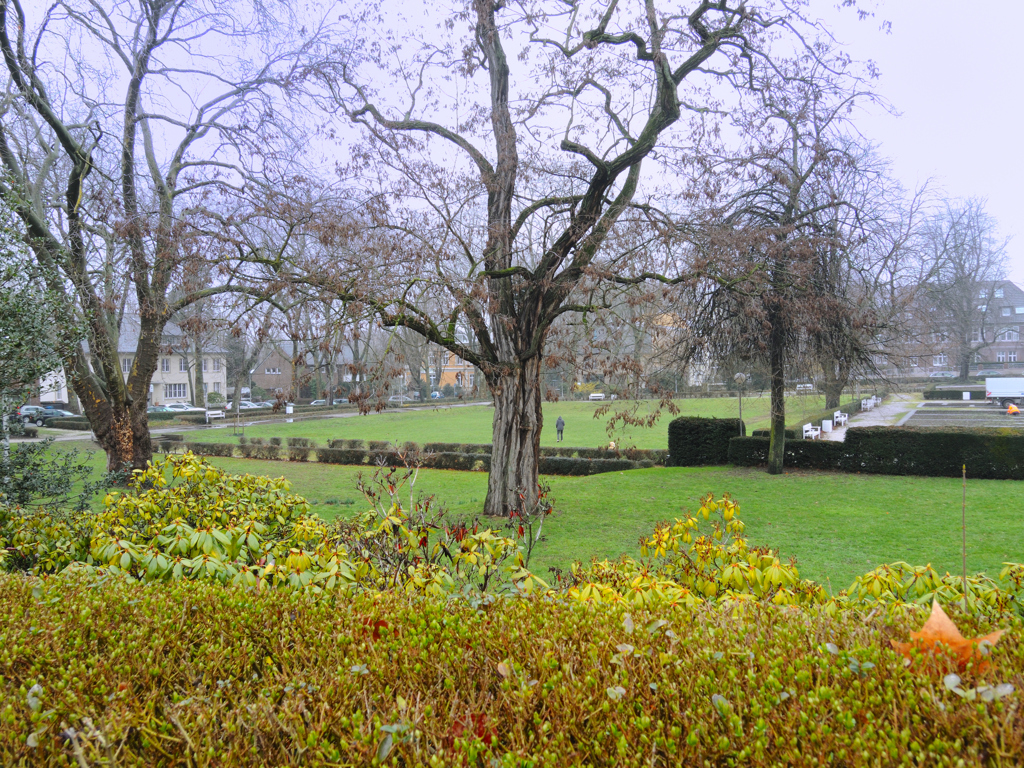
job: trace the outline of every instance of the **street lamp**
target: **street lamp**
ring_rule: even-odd
[[[744,436],[744,431],[742,419],[742,394],[743,386],[749,377],[743,373],[736,373],[733,378],[739,387],[738,393],[739,413],[739,432],[740,436]]]

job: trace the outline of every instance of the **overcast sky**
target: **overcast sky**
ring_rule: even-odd
[[[1016,35],[1024,26],[1024,2],[1017,0],[982,5],[962,0],[888,0],[879,3],[876,20],[859,22],[847,11],[837,18],[827,11],[837,0],[814,0],[840,39],[856,59],[874,59],[882,73],[876,89],[901,113],[897,117],[877,113],[856,119],[866,137],[880,144],[882,153],[892,159],[896,174],[909,189],[931,178],[948,197],[985,197],[988,212],[998,220],[1001,235],[1012,237],[1009,250],[1011,259],[1010,278],[1024,287],[1024,165],[1020,138],[1024,129],[1024,68]],[[891,33],[879,32],[879,18],[891,21]]]

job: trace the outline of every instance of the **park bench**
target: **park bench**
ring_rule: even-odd
[[[872,409],[874,405],[873,399],[861,399],[861,411],[868,411]]]
[[[815,427],[810,423],[803,425],[803,439],[820,439],[821,432],[820,427]]]
[[[222,410],[206,410],[206,420],[208,424],[213,419],[225,419],[225,412]]]
[[[838,410],[833,414],[833,425],[837,427],[843,425],[847,425],[848,421],[849,415]]]

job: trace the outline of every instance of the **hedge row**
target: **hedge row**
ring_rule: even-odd
[[[799,432],[795,429],[788,428],[784,430],[785,436],[787,440],[794,440],[800,437],[802,440],[802,432],[798,433]],[[770,429],[758,429],[752,431],[751,436],[754,437],[759,437],[770,438]]]
[[[80,431],[91,431],[91,425],[88,419],[84,417],[68,417],[64,418],[57,418],[49,419],[45,424],[46,427]]]
[[[979,388],[973,385],[966,385],[962,388],[952,389],[936,389],[937,385],[923,390],[922,397],[926,400],[954,400],[958,401],[962,400],[962,394],[965,390],[970,393],[970,400],[975,401],[982,401],[987,399],[985,387]]]
[[[1024,434],[1011,429],[950,428],[942,430],[906,427],[855,427],[847,430],[844,442],[795,440],[786,442],[785,465],[798,468],[828,469],[878,474],[959,477],[965,464],[969,477],[981,479],[1024,479]],[[751,466],[766,463],[769,439],[761,437],[737,438],[730,439],[728,459],[733,464]]]
[[[694,466],[723,464],[727,462],[729,440],[734,437],[746,434],[746,427],[740,420],[692,417],[680,417],[669,423],[668,430],[668,456],[666,462],[666,466]]]
[[[381,464],[395,466],[403,463],[398,451],[336,448],[314,448],[307,446],[291,446],[286,449],[289,461],[308,461],[314,453],[318,462],[327,464],[375,466]],[[602,458],[594,459],[575,457],[541,456],[539,460],[539,473],[550,475],[582,476],[656,466],[653,460],[632,461],[626,458]],[[283,458],[280,446],[248,443],[240,446],[229,444],[187,442],[184,448],[200,456],[233,457],[237,448],[245,458],[276,460]],[[420,456],[423,468],[489,472],[491,467],[491,455],[481,453],[435,452]],[[157,447],[166,454],[175,451],[177,443],[162,440]]]
[[[784,465],[788,467],[814,469],[839,469],[843,462],[844,444],[840,442],[808,440],[799,439],[792,440],[786,439]],[[736,437],[729,440],[728,453],[728,462],[740,466],[759,466],[767,463],[770,437]]]
[[[990,702],[975,687],[1023,679],[1024,650],[1018,621],[993,649],[990,674],[965,673],[959,688],[905,660],[888,645],[920,627],[924,611],[823,613],[757,604],[687,611],[536,599],[497,599],[482,610],[470,601],[360,594],[348,599],[317,599],[293,592],[229,588],[198,582],[141,585],[121,580],[0,578],[0,598],[0,763],[7,765],[216,765],[220,766],[355,765],[662,766],[770,766],[1017,765],[1024,746],[1024,721],[1017,693]],[[991,624],[954,613],[953,618],[968,638],[990,631]]]

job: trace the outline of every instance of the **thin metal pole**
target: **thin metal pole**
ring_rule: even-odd
[[[968,596],[967,573],[966,544],[966,465],[962,466],[963,485],[962,508],[962,571],[964,598],[964,612],[968,613],[968,605],[967,594]]]

